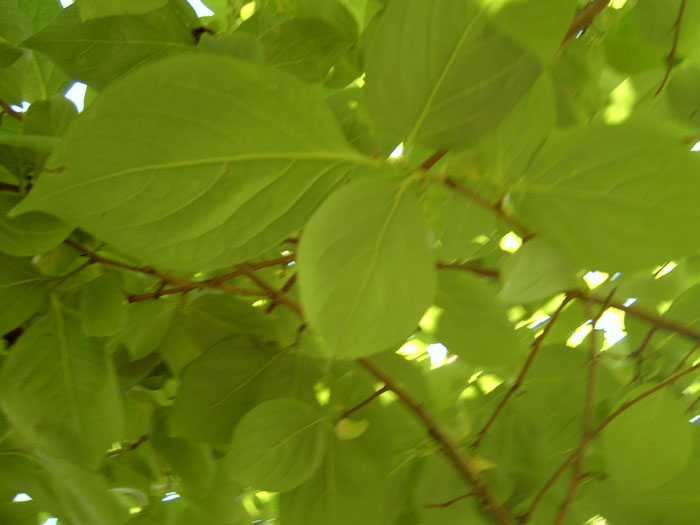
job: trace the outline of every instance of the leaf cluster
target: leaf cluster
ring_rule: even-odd
[[[700,245],[695,244],[700,217],[700,159],[690,149],[700,138],[700,13],[697,1],[645,0],[209,0],[212,15],[198,17],[185,0],[79,0],[65,9],[55,0],[3,0],[0,17],[0,523],[34,525],[54,516],[65,525],[155,525],[280,523],[284,525],[579,524],[691,524],[700,513],[696,482],[700,459],[695,415],[700,411]],[[63,95],[75,81],[88,85],[82,114]]]

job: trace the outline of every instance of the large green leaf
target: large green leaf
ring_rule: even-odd
[[[493,127],[509,112],[538,76],[540,68],[536,59],[521,47],[496,30],[490,22],[485,8],[473,0],[455,0],[448,2],[437,0],[394,0],[389,4],[373,37],[366,61],[368,107],[377,125],[399,141],[443,148],[447,148],[471,142]]]
[[[588,268],[618,271],[634,270],[653,266],[697,251],[696,226],[700,221],[700,211],[695,198],[700,190],[700,180],[697,176],[700,160],[658,128],[633,122],[616,126],[589,124],[571,129],[552,137],[537,155],[522,181],[513,188],[513,193],[519,197],[518,216],[532,229],[551,239],[578,265]]]
[[[15,212],[42,209],[80,226],[139,259],[164,266],[199,271],[217,268],[256,256],[277,243],[298,228],[334,184],[356,163],[368,162],[348,148],[331,115],[314,93],[293,78],[219,55],[198,54],[174,58],[143,67],[101,95],[72,126],[63,142],[48,163],[62,173],[45,173],[35,188]],[[104,141],[119,140],[120,148],[103,150]]]
[[[508,321],[505,305],[497,301],[497,287],[482,278],[469,273],[453,270],[442,270],[439,277],[439,288],[435,303],[441,310],[435,315],[436,319],[426,319],[422,325],[423,329],[433,334],[448,347],[449,351],[462,357],[472,365],[499,366],[511,365],[523,355],[524,349],[523,338],[516,333],[513,324]]]
[[[311,523],[329,525],[354,525],[361,523],[368,525],[383,525],[384,497],[385,484],[379,466],[361,445],[354,441],[336,441],[329,444],[324,463],[312,478],[294,490],[283,493],[280,497],[280,520],[287,525],[306,525]]]
[[[77,0],[77,4],[80,14],[81,20],[86,20],[110,16],[142,14],[159,8],[167,4],[168,0],[120,0],[116,2],[113,0]]]
[[[602,449],[607,465],[607,469],[611,479],[622,492],[639,492],[657,487],[670,479],[681,471],[688,461],[693,450],[696,437],[691,426],[688,422],[688,415],[681,400],[667,390],[663,390],[643,399],[629,408],[614,420],[604,431],[602,438]],[[630,399],[643,392],[647,388],[641,387],[628,395]]]
[[[165,338],[172,323],[176,310],[179,305],[178,301],[170,298],[160,298],[156,300],[136,302],[128,305],[128,319],[125,324],[125,329],[122,333],[122,339],[133,359],[143,358],[158,348]],[[113,315],[125,315],[121,308],[116,302],[113,291],[108,304],[103,303],[103,307],[108,307],[114,309]],[[111,323],[116,323],[118,319],[113,319]],[[121,319],[119,323],[125,323]]]
[[[139,15],[106,17],[81,22],[77,6],[71,6],[63,10],[45,27],[24,42],[25,46],[43,53],[72,77],[88,84],[97,89],[101,89],[145,61],[175,53],[182,53],[192,49],[196,42],[190,31],[199,25],[192,9],[182,0],[169,0],[168,4],[160,9]]]
[[[0,254],[0,299],[0,333],[4,334],[20,325],[36,312],[45,299],[44,285],[46,280],[27,259],[16,258]]]
[[[182,380],[182,384],[170,417],[171,433],[176,436],[183,436],[194,440],[220,444],[228,442],[236,422],[240,419],[257,396],[257,391],[262,375],[281,355],[246,339],[239,338],[221,342],[206,351],[186,368]]]
[[[59,305],[54,304],[51,313],[38,321],[17,341],[2,368],[0,382],[1,406],[14,426],[29,443],[48,453],[88,467],[96,467],[112,443],[117,442],[121,436],[122,415],[113,366],[105,350],[91,339],[81,339],[76,320],[66,314]]]
[[[82,294],[80,304],[81,324],[84,335],[98,337],[116,335],[127,325],[129,311],[126,305],[126,301],[117,278],[112,274],[107,273],[100,276],[85,285],[82,289]],[[142,311],[146,320],[150,320],[148,313],[154,315],[152,311],[147,313]],[[133,321],[130,327],[130,334],[135,329]],[[151,329],[154,325],[150,324],[147,329]]]
[[[9,210],[21,201],[21,196],[14,194],[0,191],[0,251],[14,256],[29,256],[45,252],[56,246],[71,233],[72,227],[49,215],[34,212],[25,214],[16,218],[6,217]]]
[[[304,231],[298,251],[299,283],[302,306],[309,323],[322,337],[337,357],[352,358],[379,352],[401,341],[414,331],[420,318],[432,301],[435,285],[435,275],[433,255],[420,209],[410,187],[374,177],[354,181],[334,192],[309,221]]]
[[[311,477],[321,464],[326,446],[326,429],[324,423],[325,419],[311,406],[299,400],[287,398],[281,398],[262,403],[247,413],[237,425],[229,453],[231,470],[234,476],[242,482],[259,489],[280,492],[290,490],[298,486]]]

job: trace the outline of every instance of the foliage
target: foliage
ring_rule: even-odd
[[[0,5],[0,469],[0,523],[36,525],[53,515],[66,525],[155,525],[280,523],[284,525],[515,524],[619,524],[696,523],[700,510],[696,481],[700,458],[697,429],[689,422],[700,408],[700,258],[695,239],[700,221],[700,159],[689,150],[699,138],[700,15],[697,1],[653,0],[210,0],[213,14],[199,19],[185,0],[80,0],[63,10],[56,0],[4,0]],[[85,112],[81,114],[62,95],[75,80],[88,84]],[[17,493],[28,493],[32,501],[12,502]]]

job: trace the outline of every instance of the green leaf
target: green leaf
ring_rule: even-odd
[[[700,128],[700,96],[694,88],[700,81],[700,65],[692,62],[684,62],[681,66],[674,69],[674,73],[668,83],[667,94],[671,107],[677,116],[689,122],[695,126]]]
[[[266,347],[260,346],[247,339],[240,338],[221,342],[213,346],[196,359],[185,369],[182,379],[182,383],[170,416],[170,429],[172,435],[186,437],[195,441],[221,444],[229,441],[236,422],[243,416],[257,396],[257,391],[262,375],[281,355]]]
[[[331,67],[341,58],[350,45],[349,41],[331,25],[319,19],[302,19],[285,22],[266,31],[261,37],[261,41],[265,48],[266,61],[269,65],[288,71],[297,75],[306,82],[322,82],[327,78]]]
[[[48,162],[55,169],[64,166],[61,174],[45,173],[33,191],[14,213],[41,208],[89,231],[139,259],[164,266],[203,272],[254,257],[275,245],[300,226],[323,197],[353,164],[368,162],[348,148],[327,109],[306,87],[290,77],[222,56],[203,54],[167,59],[140,69],[99,97],[73,125],[61,146]],[[117,133],[121,138],[121,148],[103,151],[100,144]],[[207,134],[207,141],[192,141],[199,132]],[[198,107],[196,118],[189,110]]]
[[[122,339],[130,354],[134,360],[145,357],[160,346],[172,324],[176,308],[179,306],[178,301],[161,298],[156,300],[136,302],[128,305],[128,320],[122,335]],[[111,299],[111,308],[120,308],[114,301],[114,291],[110,293]],[[123,319],[118,321],[123,324]]]
[[[15,218],[6,217],[9,210],[19,203],[22,198],[18,195],[4,192],[0,192],[0,251],[14,256],[29,256],[48,251],[57,245],[71,233],[72,228],[54,217],[38,212],[27,213]]]
[[[290,490],[298,486],[311,477],[321,464],[326,446],[327,430],[323,423],[325,419],[312,406],[295,399],[281,398],[260,404],[247,413],[237,425],[229,453],[231,470],[236,478],[242,482],[259,489],[278,492]]]
[[[696,246],[689,240],[695,237],[695,226],[700,220],[700,209],[696,204],[694,196],[700,189],[700,181],[697,177],[698,159],[658,128],[633,122],[616,126],[590,124],[574,128],[552,137],[535,158],[523,181],[512,190],[518,197],[517,212],[522,221],[551,240],[576,264],[583,267],[602,270],[625,271],[651,267],[696,251]]]
[[[607,465],[607,470],[611,479],[622,492],[639,492],[657,487],[670,479],[681,471],[688,461],[694,447],[695,436],[683,403],[677,397],[667,390],[662,390],[643,399],[626,410],[605,429],[602,435],[602,449]],[[641,387],[629,393],[628,400],[645,391],[647,387]]]
[[[77,5],[80,13],[80,17],[83,21],[95,18],[120,15],[133,15],[146,13],[162,7],[168,3],[168,0],[120,0],[117,3],[112,0],[77,0]]]
[[[69,75],[99,90],[146,61],[176,53],[183,53],[194,48],[195,42],[190,31],[198,25],[197,19],[189,6],[183,0],[171,0],[163,8],[139,15],[100,18],[81,22],[77,6],[71,6],[63,10],[45,27],[25,41],[23,45],[46,55]]]
[[[390,2],[371,41],[366,60],[367,90],[367,104],[378,127],[400,141],[446,149],[474,141],[505,117],[538,76],[540,69],[536,59],[521,47],[497,31],[489,22],[485,9],[472,0],[457,0],[447,3],[437,0],[406,0]]]
[[[495,286],[482,278],[460,270],[442,270],[439,276],[439,287],[435,303],[439,308],[436,320],[427,320],[422,323],[423,330],[435,335],[451,352],[467,360],[470,364],[494,367],[511,365],[522,356],[525,348],[522,339],[508,320],[505,306],[496,300],[497,290]]]
[[[3,479],[11,481],[13,485],[30,494],[41,508],[63,521],[69,522],[74,525],[93,525],[97,523],[107,525],[122,525],[127,516],[125,509],[121,508],[114,497],[107,490],[107,485],[102,477],[90,470],[62,461],[37,458],[19,450],[2,450],[0,454],[0,471]]]
[[[302,306],[309,323],[325,340],[337,357],[353,358],[383,351],[411,334],[433,298],[435,283],[434,261],[425,225],[411,188],[375,177],[354,181],[333,193],[307,223],[298,251],[299,284]]]
[[[23,131],[27,134],[45,135],[49,136],[60,137],[64,134],[68,126],[77,115],[78,113],[73,103],[62,96],[55,95],[50,98],[43,100],[33,102],[23,118]]]
[[[285,492],[280,496],[280,520],[289,525],[306,525],[311,523],[329,525],[354,525],[361,523],[368,525],[382,525],[386,523],[383,519],[385,482],[380,468],[366,449],[356,442],[338,441],[329,444],[324,463],[317,471],[313,477],[293,491]]]
[[[552,59],[555,53],[559,48],[569,26],[574,18],[577,7],[577,0],[546,0],[532,1],[507,0],[492,2],[491,16],[496,26],[509,36],[536,55],[545,63]]]
[[[27,260],[0,254],[0,300],[0,334],[4,334],[19,326],[32,316],[39,308],[45,300],[44,286],[46,278],[40,275],[34,266]]]
[[[26,441],[51,455],[93,468],[97,466],[111,444],[119,440],[122,426],[121,404],[111,361],[105,350],[92,339],[81,339],[76,320],[66,315],[59,304],[54,304],[51,313],[37,321],[16,343],[1,370],[0,381],[1,406],[8,418]]]
[[[22,50],[16,47],[8,42],[4,38],[0,37],[0,69],[10,65],[22,56]]]
[[[80,306],[81,324],[83,333],[88,336],[102,337],[118,334],[127,324],[129,311],[118,280],[113,274],[107,273],[100,276],[82,287]],[[153,314],[142,310],[142,314]],[[131,329],[135,328],[132,322]]]
[[[576,269],[554,248],[545,239],[535,238],[524,243],[518,251],[508,257],[502,268],[500,275],[502,287],[498,295],[499,299],[507,303],[526,303],[549,297],[559,292],[574,288],[580,283],[576,276]]]

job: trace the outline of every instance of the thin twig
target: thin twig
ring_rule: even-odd
[[[578,491],[581,482],[583,478],[582,474],[583,462],[586,449],[592,438],[592,428],[595,404],[597,385],[599,356],[597,336],[595,326],[607,308],[615,291],[614,287],[610,292],[598,313],[592,320],[592,329],[589,336],[589,369],[586,384],[582,430],[579,451],[574,462],[571,480],[567,492],[561,505],[555,521],[555,525],[561,525],[564,521],[571,505]],[[590,300],[586,305],[586,310],[590,311]]]
[[[513,217],[505,213],[501,206],[497,203],[493,204],[486,200],[482,196],[460,184],[450,177],[439,179],[443,184],[457,192],[462,194],[483,208],[495,214],[519,233],[524,240],[528,240],[534,236],[528,229]]]
[[[470,492],[465,494],[464,494],[442,503],[436,504],[428,504],[423,507],[430,509],[433,508],[446,508],[460,501],[474,496],[474,492]]]
[[[513,519],[509,512],[494,498],[479,472],[445,433],[434,419],[426,412],[424,408],[405,391],[393,382],[394,381],[373,363],[364,357],[356,361],[387,386],[422,422],[426,427],[429,433],[441,447],[443,453],[456,469],[462,477],[472,488],[475,496],[484,512],[489,515],[499,524],[503,525],[512,523]]]
[[[452,269],[468,271],[491,279],[499,279],[499,271],[495,269],[481,267],[465,263],[453,263],[437,262],[437,269]]]
[[[16,185],[2,182],[0,182],[0,191],[6,191],[10,192],[19,193],[20,191],[20,187]]]
[[[289,292],[296,282],[297,278],[297,274],[295,273],[287,280],[279,291],[279,295],[284,295]],[[279,304],[280,303],[276,301],[274,301],[267,307],[266,312],[267,314],[272,313]]]
[[[674,383],[683,377],[700,368],[700,363],[697,364],[668,378],[661,383],[637,396],[631,400],[624,403],[616,410],[607,417],[590,435],[591,440],[597,437],[608,425],[629,408],[656,392]],[[543,488],[537,495],[527,512],[519,518],[519,523],[527,523],[543,499],[558,479],[578,456],[581,452],[581,448],[577,447],[564,461],[549,479]]]
[[[390,390],[386,385],[384,385],[367,398],[357,405],[346,411],[339,416],[337,420],[341,420],[347,418],[354,413],[370,403],[384,393]]]
[[[7,114],[9,116],[21,122],[23,120],[23,116],[21,112],[18,112],[12,109],[11,105],[4,100],[0,99],[0,108],[2,111],[1,113]]]
[[[682,335],[694,341],[700,341],[700,331],[671,319],[668,319],[654,313],[632,306],[626,306],[620,302],[610,301],[609,306],[623,311],[632,316],[646,321],[662,329]],[[568,290],[568,294],[584,299],[588,299],[599,304],[603,304],[606,300],[581,290]]]
[[[575,15],[574,19],[566,33],[560,45],[558,52],[572,39],[577,36],[580,32],[585,30],[600,14],[610,2],[610,0],[592,0],[585,8]]]
[[[669,78],[673,68],[679,40],[681,26],[686,4],[686,0],[681,0],[680,3],[678,15],[676,20],[672,28],[674,31],[673,41],[671,50],[667,58],[667,67],[661,83],[654,96],[658,96],[666,84]]]
[[[503,397],[481,430],[477,433],[475,441],[471,444],[471,450],[476,451],[479,447],[482,440],[497,418],[509,400],[520,387],[546,337],[549,333],[556,321],[567,305],[574,297],[566,295],[554,313],[540,335],[534,341],[531,346],[531,350],[520,372],[515,381]]]
[[[697,342],[691,348],[684,357],[677,365],[671,373],[674,374],[681,370],[686,363],[697,349],[700,347],[700,342]]]
[[[283,304],[292,310],[301,318],[303,318],[302,311],[300,305],[284,296],[262,278],[255,274],[252,268],[246,264],[242,264],[237,267],[252,281],[268,293],[268,295],[278,303]]]
[[[448,152],[444,150],[439,150],[441,151],[437,151],[420,164],[419,170],[423,171],[427,171],[440,161]]]

